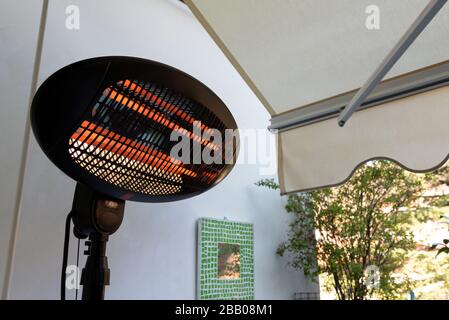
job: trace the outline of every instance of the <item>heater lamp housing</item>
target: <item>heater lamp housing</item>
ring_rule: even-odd
[[[170,141],[170,134],[175,130],[183,134],[202,148],[211,148],[215,151],[224,154],[226,129],[237,130],[237,125],[232,115],[221,99],[202,83],[189,75],[172,67],[149,60],[131,57],[100,57],[77,62],[61,69],[49,77],[40,87],[34,97],[31,108],[31,125],[38,143],[46,155],[56,166],[73,179],[103,193],[120,199],[147,202],[163,202],[184,199],[200,194],[221,182],[234,166],[238,151],[238,134],[234,134],[231,149],[232,161],[227,163],[184,163],[170,157],[170,150],[176,142]],[[195,135],[193,127],[200,120],[201,132],[215,129],[222,133],[223,139],[220,143]]]

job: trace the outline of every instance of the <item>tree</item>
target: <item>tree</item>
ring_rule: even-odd
[[[428,176],[427,181],[429,181],[430,185],[434,187],[444,185],[449,186],[449,165],[445,165],[439,169],[434,172],[434,174]],[[436,207],[441,207],[449,205],[449,195],[446,195],[436,197],[428,202],[432,205]],[[449,239],[444,239],[442,244],[440,244],[440,247],[437,253],[437,256],[443,253],[449,254]],[[441,216],[440,218],[444,218],[447,224],[449,221],[449,217],[445,216]]]
[[[406,251],[414,247],[413,235],[404,224],[410,216],[404,209],[411,210],[419,205],[418,199],[422,193],[424,179],[405,171],[393,163],[382,160],[370,162],[356,170],[351,179],[341,186],[303,193],[289,195],[287,199],[286,210],[293,215],[287,241],[280,245],[277,252],[279,255],[290,254],[292,258],[291,266],[303,270],[305,274],[313,278],[324,273],[330,277],[330,283],[339,299],[366,299],[374,296],[382,298],[394,298],[409,289],[407,280],[394,281],[393,276],[395,270],[404,264]],[[370,265],[379,269],[379,285],[370,287],[366,285],[365,271]],[[273,180],[260,180],[257,185],[275,189],[279,187]]]

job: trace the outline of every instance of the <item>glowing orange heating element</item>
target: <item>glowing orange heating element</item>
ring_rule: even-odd
[[[71,139],[102,149],[127,158],[156,168],[160,170],[176,174],[183,174],[192,177],[196,177],[197,174],[185,168],[181,162],[159,151],[155,150],[150,147],[128,138],[122,136],[107,129],[101,127],[88,121],[84,121],[74,134],[72,134]]]
[[[201,144],[214,150],[217,150],[218,148],[215,144],[189,131],[177,124],[173,122],[166,118],[163,114],[153,110],[144,104],[127,97],[113,89],[108,88],[104,91],[104,95],[135,111],[151,120],[155,121],[169,128],[170,129],[178,132]],[[156,97],[152,95],[152,100],[159,104],[162,100],[160,98],[156,99]],[[188,116],[185,112],[180,116],[184,117]],[[194,123],[194,119],[189,116],[193,123]],[[141,87],[141,89],[146,90]],[[209,128],[206,130],[210,130]]]
[[[165,101],[161,98],[155,95],[136,83],[129,80],[128,80],[118,82],[119,85],[122,85],[126,88],[139,94],[140,97],[146,100],[149,100],[163,107],[169,111],[174,112],[177,116],[182,118],[201,129],[207,131],[212,130],[202,123],[199,127],[195,122],[196,120],[191,116],[180,108],[169,103]]]

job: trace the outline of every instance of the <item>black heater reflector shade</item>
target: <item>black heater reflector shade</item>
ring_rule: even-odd
[[[36,93],[31,110],[31,118],[34,134],[45,153],[59,168],[74,179],[104,193],[126,200],[153,202],[171,201],[187,198],[201,193],[220,182],[232,169],[238,150],[238,134],[230,141],[225,140],[225,129],[237,129],[235,121],[225,105],[213,92],[197,80],[176,69],[153,61],[127,57],[102,57],[77,62],[58,71],[45,81]],[[184,140],[190,142],[190,161],[184,163],[180,158],[171,157],[171,150],[179,141],[169,139],[173,131]],[[215,163],[193,162],[194,144],[211,154],[220,153],[222,162]],[[216,141],[203,134],[217,129],[223,141]]]

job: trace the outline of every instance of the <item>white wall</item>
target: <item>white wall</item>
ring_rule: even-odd
[[[17,192],[19,185],[19,178],[25,132],[25,126],[29,101],[35,51],[39,26],[40,12],[42,5],[42,1],[10,1],[0,0],[0,165],[0,293],[4,287],[13,232],[17,201]]]
[[[196,278],[196,220],[201,217],[226,218],[233,220],[254,223],[255,237],[255,281],[256,299],[291,299],[295,291],[313,291],[316,287],[307,281],[301,273],[293,271],[284,259],[276,256],[275,250],[286,234],[288,215],[284,213],[279,195],[275,192],[258,188],[253,185],[260,178],[258,165],[237,165],[228,177],[217,187],[195,198],[174,203],[160,204],[127,203],[124,222],[120,230],[111,237],[108,250],[111,271],[111,285],[107,290],[107,299],[194,299]],[[137,56],[160,61],[185,71],[209,86],[229,107],[240,128],[266,128],[269,117],[263,107],[218,48],[183,4],[173,0],[95,0],[51,0],[50,4],[41,65],[40,83],[53,72],[74,61],[101,55],[124,55]],[[20,223],[9,298],[18,299],[26,298],[53,299],[59,297],[59,275],[62,256],[63,230],[65,216],[70,209],[75,183],[53,166],[31,138],[25,175]],[[72,4],[78,5],[81,13],[81,29],[76,31],[65,29],[65,8]],[[75,243],[73,237],[69,263],[74,263]],[[9,0],[9,4],[25,1]],[[16,106],[20,101],[12,101]]]

